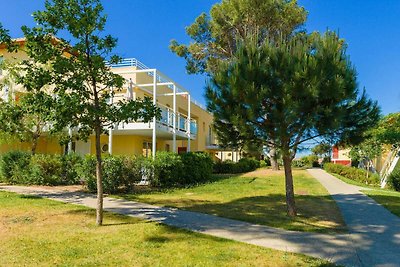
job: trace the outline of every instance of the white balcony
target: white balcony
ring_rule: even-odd
[[[173,110],[166,106],[158,105],[161,110],[161,118],[156,121],[156,129],[158,138],[167,139],[172,139],[174,132],[174,115]],[[176,116],[175,131],[177,140],[182,140],[190,138],[191,140],[195,140],[197,136],[197,123],[195,119],[190,119],[190,125],[188,122],[188,117],[182,113],[176,112],[175,118]],[[140,122],[121,123],[115,126],[113,132],[116,135],[128,135],[132,134],[142,136],[152,136],[153,124],[152,122],[146,122],[148,123],[138,121]],[[190,127],[190,136],[189,134],[188,127]]]

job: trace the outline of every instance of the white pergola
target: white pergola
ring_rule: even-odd
[[[173,120],[172,130],[173,144],[173,152],[177,152],[176,140],[177,122],[177,117],[176,96],[187,95],[187,103],[188,109],[187,122],[187,139],[188,143],[187,147],[187,151],[190,152],[191,130],[191,97],[188,91],[182,91],[178,92],[176,83],[169,81],[161,81],[161,76],[157,73],[157,69],[136,69],[127,71],[115,72],[121,75],[126,74],[147,73],[153,77],[153,83],[138,83],[140,84],[133,83],[131,79],[127,80],[128,84],[128,89],[131,99],[133,96],[133,86],[141,88],[144,91],[152,95],[153,97],[153,104],[157,106],[157,97],[164,96],[173,96],[173,114],[172,112]],[[152,124],[152,157],[155,158],[156,150],[157,127],[156,126],[157,121],[156,117],[153,117]],[[172,93],[157,94],[157,86],[165,86],[172,87]],[[109,146],[108,144],[109,154],[112,154],[113,128],[109,128]],[[152,91],[146,88],[152,88]],[[111,103],[113,101],[111,98]]]

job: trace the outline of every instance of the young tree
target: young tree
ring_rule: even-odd
[[[186,32],[193,42],[188,45],[180,44],[175,40],[171,41],[170,48],[174,53],[186,60],[186,68],[189,73],[204,73],[211,75],[217,70],[219,61],[228,61],[235,57],[238,46],[245,39],[249,36],[258,36],[256,44],[261,45],[266,42],[280,38],[288,38],[300,29],[306,20],[307,14],[306,10],[298,5],[296,0],[224,0],[214,5],[210,11],[210,16],[204,13],[195,19],[195,22],[186,28]],[[221,112],[220,120],[215,122],[214,129],[221,145],[224,147],[230,147],[235,149],[238,147],[243,148],[246,142],[254,143],[247,134],[246,138],[242,138],[240,133],[233,134],[237,130],[229,123],[222,123],[223,120]],[[277,152],[273,146],[269,146],[269,154],[271,158],[272,169],[276,170],[280,169],[277,163]],[[232,133],[237,139],[237,144],[232,144]],[[262,143],[259,148],[262,149]]]
[[[29,91],[36,92],[37,84],[52,86],[55,96],[55,114],[53,118],[53,126],[56,131],[63,130],[67,127],[76,128],[80,139],[85,140],[93,133],[95,137],[97,192],[97,201],[96,224],[101,225],[103,221],[103,201],[102,160],[100,138],[106,129],[122,121],[127,122],[138,120],[139,118],[147,122],[160,113],[159,109],[153,105],[151,100],[147,98],[140,100],[122,100],[114,105],[110,105],[108,101],[115,91],[123,87],[124,79],[119,75],[112,73],[105,60],[109,59],[109,63],[116,63],[121,59],[110,54],[118,41],[111,36],[103,33],[106,22],[106,17],[103,13],[103,8],[99,0],[45,0],[45,11],[38,11],[32,14],[38,26],[33,28],[23,27],[24,35],[26,39],[26,49],[29,59],[22,62],[20,66],[21,75],[17,81]],[[58,35],[67,36],[63,39],[53,37]]]
[[[208,86],[206,95],[209,110],[215,114],[215,119],[220,120],[219,114],[223,111],[231,115],[223,120],[233,124],[239,132],[243,129],[245,134],[251,130],[251,139],[254,135],[260,140],[273,146],[281,151],[284,164],[285,174],[287,210],[289,216],[296,216],[291,163],[297,151],[303,142],[319,137],[340,140],[355,139],[362,132],[376,123],[379,117],[379,109],[376,102],[369,100],[364,93],[359,96],[356,79],[356,72],[346,55],[346,44],[331,31],[323,35],[317,33],[309,34],[300,34],[288,40],[284,39],[278,42],[272,42],[259,46],[257,41],[250,39],[245,41],[239,48],[232,62],[224,62],[219,65],[219,69],[212,76]]]
[[[36,93],[27,93],[21,96],[18,102],[12,101],[5,102],[0,100],[0,119],[2,122],[0,126],[0,132],[5,135],[17,139],[21,142],[31,143],[31,153],[35,154],[40,136],[50,128],[48,122],[51,121],[53,114],[54,100],[52,96],[44,92],[38,92]]]

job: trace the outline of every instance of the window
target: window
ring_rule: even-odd
[[[170,150],[170,146],[171,145],[167,144],[165,146],[165,151],[169,152]]]
[[[149,157],[152,153],[152,143],[150,142],[145,141],[143,142],[142,155],[145,157]]]

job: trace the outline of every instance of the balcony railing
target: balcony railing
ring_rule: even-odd
[[[182,113],[176,112],[176,129],[183,132],[188,133],[189,126],[191,135],[196,135],[197,133],[197,121],[193,119],[190,119],[190,123],[188,123],[188,117]],[[166,126],[173,128],[173,122],[174,114],[172,109],[171,108],[160,105],[158,105],[161,110],[161,118],[157,121],[160,123]]]

